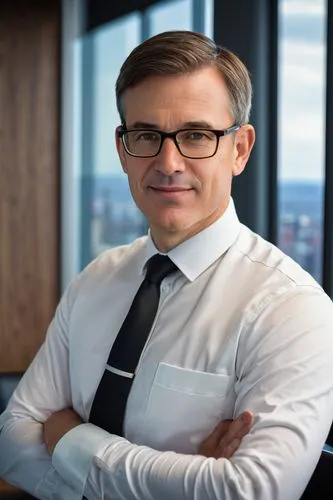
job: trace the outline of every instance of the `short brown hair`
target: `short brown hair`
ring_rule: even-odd
[[[231,111],[235,122],[240,125],[248,122],[250,113],[252,96],[252,86],[248,70],[239,58],[232,52],[225,48],[216,45],[214,41],[200,33],[185,31],[169,31],[154,36],[145,41],[133,50],[122,65],[116,84],[117,107],[122,121],[125,124],[122,97],[126,90],[140,83],[150,76],[159,75],[169,76],[190,74],[206,66],[215,66],[224,79],[230,96]]]

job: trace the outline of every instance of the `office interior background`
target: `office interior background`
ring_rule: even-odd
[[[127,243],[146,232],[148,223],[132,202],[125,176],[121,170],[114,143],[114,129],[119,123],[115,102],[114,87],[120,65],[132,49],[146,38],[165,30],[182,29],[203,32],[239,55],[251,72],[254,88],[253,108],[251,118],[257,133],[257,142],[245,173],[234,181],[233,195],[241,221],[278,246],[311,273],[333,299],[333,2],[325,0],[129,0],[122,2],[99,0],[1,0],[0,5],[0,381],[0,411],[42,342],[62,291],[76,274],[101,252],[110,247]],[[2,484],[0,498],[15,498],[15,491]],[[333,444],[333,435],[327,441]]]

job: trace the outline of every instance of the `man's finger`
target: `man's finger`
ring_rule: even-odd
[[[240,443],[241,439],[248,433],[252,425],[253,421],[253,415],[250,411],[245,411],[231,423],[226,433],[222,436],[218,445],[216,449],[215,456],[216,458],[221,457],[225,457],[226,455],[230,455],[230,449],[234,450],[231,454],[239,447],[238,441]]]
[[[224,420],[219,423],[208,437],[207,439],[211,439],[212,441],[216,440],[218,443],[227,432],[229,428],[233,421],[228,419],[229,420]]]
[[[215,451],[221,439],[226,433],[228,429],[232,422],[232,420],[224,420],[219,423],[200,445],[198,450],[198,454],[203,455],[207,457],[214,456]]]
[[[223,458],[224,458],[230,459],[237,450],[239,447],[241,443],[241,440],[239,439],[234,439],[229,445],[224,448],[223,453]],[[219,454],[218,456],[215,456],[215,458],[222,458]]]

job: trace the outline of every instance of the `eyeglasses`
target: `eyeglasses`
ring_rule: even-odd
[[[200,129],[182,129],[171,132],[166,132],[158,130],[143,129],[123,130],[118,130],[118,137],[121,139],[125,149],[128,154],[135,157],[148,158],[157,156],[160,152],[166,138],[172,139],[181,155],[187,158],[196,159],[202,159],[211,157],[215,155],[219,144],[219,138],[237,131],[241,126],[236,124],[224,130]]]

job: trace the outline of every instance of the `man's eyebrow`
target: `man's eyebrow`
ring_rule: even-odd
[[[210,129],[214,129],[213,125],[210,123],[206,121],[188,121],[182,125],[182,128],[197,128]]]
[[[159,129],[158,125],[152,123],[136,121],[127,128],[132,129]]]
[[[210,123],[206,121],[189,121],[184,123],[178,128],[180,129],[193,128],[198,129],[196,128],[205,129],[214,129],[213,125]],[[156,124],[148,122],[136,121],[127,128],[132,129],[146,129],[161,130],[161,128]]]

